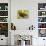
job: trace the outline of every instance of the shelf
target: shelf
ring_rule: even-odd
[[[6,39],[8,36],[8,27],[9,29],[8,24],[9,22],[8,21],[9,17],[8,19],[8,3],[0,3],[0,28],[1,32],[0,30],[0,35],[5,35]]]
[[[0,10],[1,11],[9,11],[7,10]]]
[[[46,15],[42,16],[37,16],[40,17],[46,17]]]
[[[40,11],[46,11],[46,10],[37,10]]]
[[[46,39],[46,37],[37,37],[39,38]]]
[[[45,33],[46,29],[46,3],[38,3],[38,36],[42,38],[43,36],[45,39],[46,35]]]
[[[0,22],[1,23],[9,23],[7,22]]]
[[[40,29],[46,29],[46,28],[37,28]]]
[[[7,16],[0,16],[1,17],[9,17]]]
[[[37,22],[40,23],[46,23],[46,22]]]

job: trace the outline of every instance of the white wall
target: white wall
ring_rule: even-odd
[[[38,14],[36,13],[37,11],[36,9],[38,8],[36,7],[37,6],[37,2],[34,1],[30,1],[30,0],[13,0],[11,1],[11,15],[13,16],[11,18],[12,21],[16,25],[17,30],[27,30],[29,28],[29,26],[31,26],[34,23],[35,26],[37,25],[35,25],[35,22],[37,23],[36,21],[37,21],[37,16],[36,15]],[[28,9],[29,10],[29,19],[16,19],[16,16],[17,16],[17,11],[18,9]],[[33,13],[35,13],[33,14]],[[33,3],[32,2],[33,2]],[[33,5],[34,4],[34,5]],[[35,19],[36,18],[36,19]],[[36,21],[35,21],[36,20]]]
[[[25,34],[28,32],[24,33],[26,30],[28,30],[28,27],[33,24],[35,26],[35,30],[32,32],[34,32],[33,35],[37,36],[38,32],[37,34],[38,30],[37,32],[37,0],[32,1],[34,0],[29,1],[31,0],[11,0],[11,21],[12,19],[11,23],[12,21],[16,26],[17,30],[16,31],[19,35],[21,29],[21,34],[23,32],[23,34]],[[16,19],[17,13],[16,13],[18,9],[27,9],[32,13],[29,13],[29,19],[18,19],[20,20]],[[30,32],[29,34],[31,34]],[[22,30],[23,30],[24,31],[22,31]],[[16,34],[16,33],[15,32],[15,34]],[[37,44],[37,43],[36,42],[36,44]]]
[[[46,0],[11,0],[11,22],[13,22],[16,25],[17,29],[16,31],[17,33],[20,33],[20,31],[19,30],[23,30],[23,33],[25,30],[28,30],[28,27],[33,24],[35,26],[35,30],[33,30],[33,36],[35,37],[33,38],[33,46],[42,46],[40,45],[42,43],[43,44],[43,40],[41,40],[42,38],[38,38],[38,30],[37,30],[37,27],[38,27],[38,20],[37,20],[38,18],[37,17],[38,17],[38,3],[45,3],[46,2]],[[18,9],[28,9],[31,12],[29,13],[29,19],[20,19],[18,20],[18,19],[16,19],[16,16],[17,16],[17,11]],[[18,30],[18,31],[17,30]],[[22,31],[21,32],[22,32]],[[38,44],[39,43],[39,44]]]

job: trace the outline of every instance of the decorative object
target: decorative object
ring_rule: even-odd
[[[45,10],[46,8],[46,3],[38,3],[38,10]]]
[[[46,17],[38,17],[38,22],[46,22]]]
[[[1,7],[0,5],[0,9],[1,11]]]
[[[16,26],[12,23],[11,24],[11,30],[16,30]]]
[[[42,12],[42,15],[45,15],[45,12]]]
[[[16,37],[15,44],[17,46],[27,46],[25,45],[29,46],[32,45],[32,36],[30,35],[20,35],[18,34],[14,36],[16,36],[15,39]]]
[[[8,6],[5,6],[5,10],[8,10]]]
[[[38,16],[46,16],[46,11],[38,11]]]
[[[38,28],[46,28],[46,23],[38,23]]]
[[[5,35],[5,37],[8,37],[8,23],[0,23],[0,35]]]
[[[17,19],[24,19],[22,18],[27,19],[29,17],[28,13],[29,15],[29,11],[27,10],[18,10],[17,13]]]
[[[39,29],[39,37],[46,37],[46,29]]]
[[[29,25],[29,30],[34,30],[35,27],[32,25],[30,27]]]
[[[8,3],[0,3],[0,10],[8,10]]]
[[[8,16],[8,11],[0,11],[0,16]]]
[[[0,22],[8,22],[7,19],[9,18],[5,17],[0,17]]]

